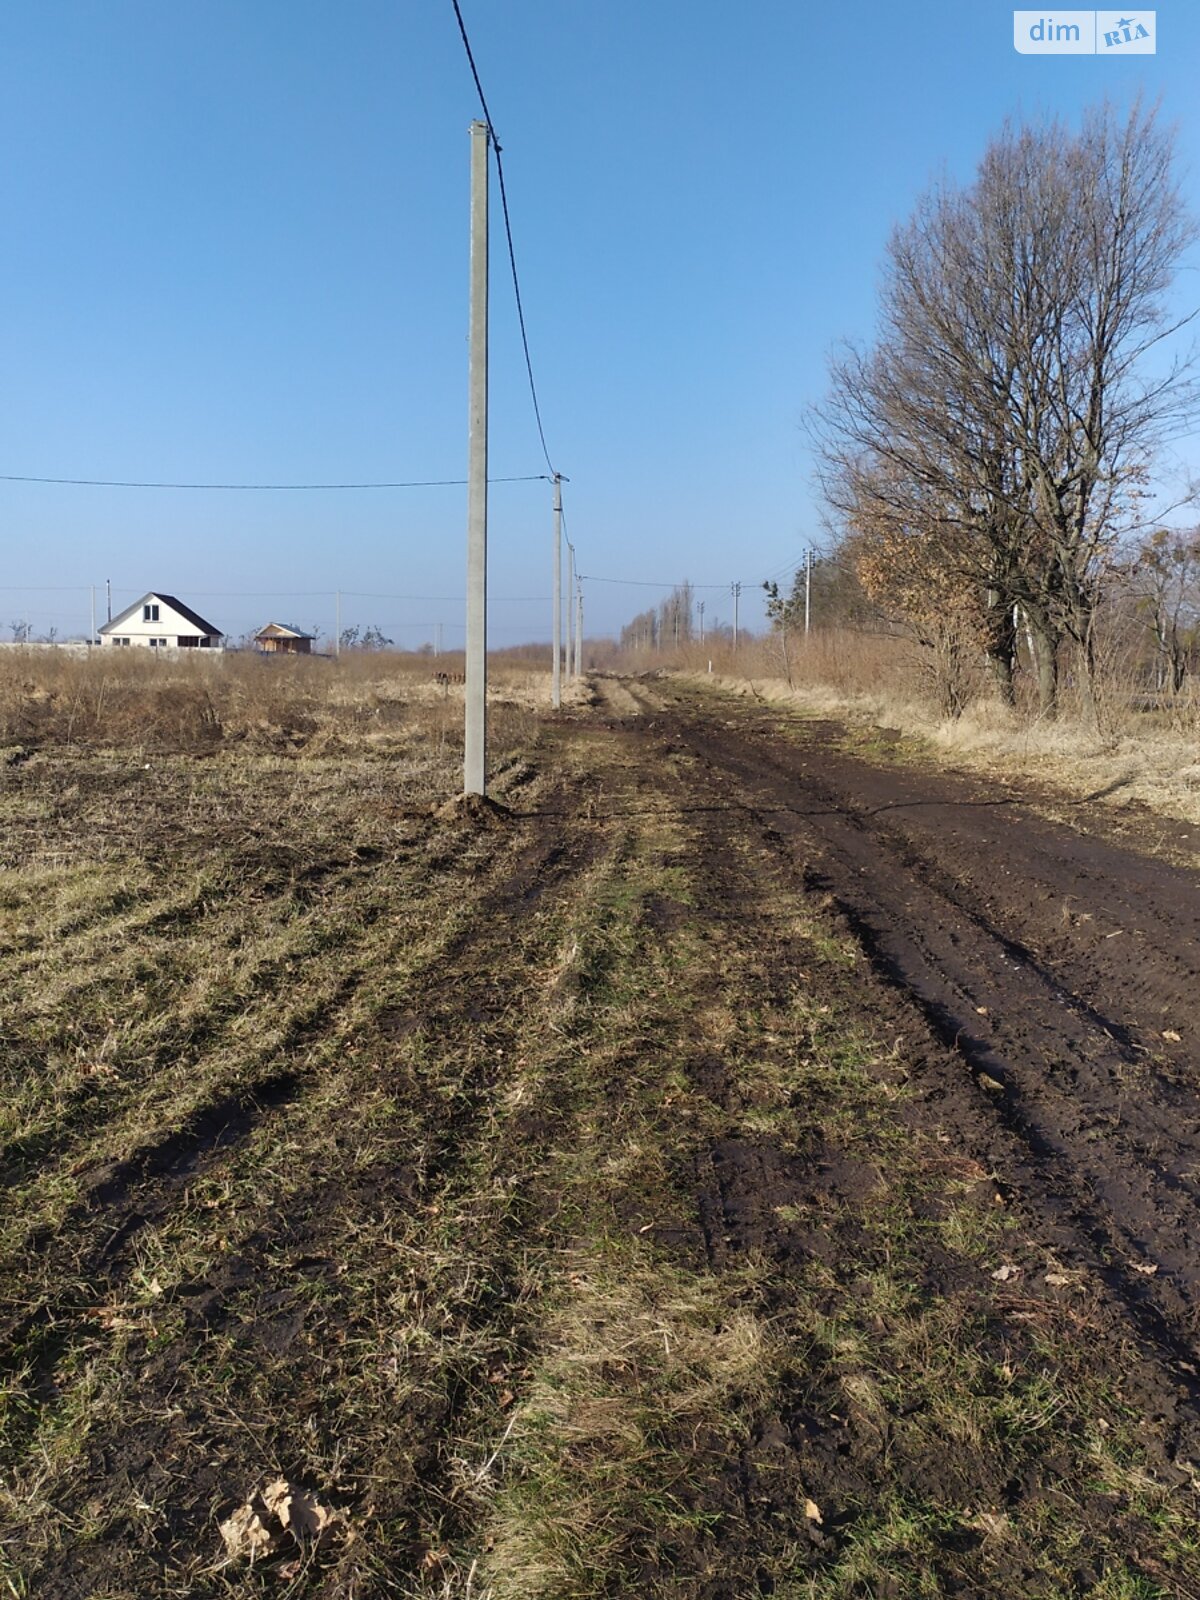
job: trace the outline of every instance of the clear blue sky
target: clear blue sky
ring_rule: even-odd
[[[799,419],[823,389],[826,353],[838,338],[870,334],[879,261],[889,230],[941,170],[966,178],[1003,117],[1148,92],[1180,126],[1188,194],[1200,209],[1199,5],[1158,6],[1159,54],[1131,59],[1020,57],[1012,48],[1012,8],[983,0],[817,6],[792,0],[461,0],[505,161],[529,331],[546,431],[586,575],[755,586],[794,560],[820,527]],[[479,113],[449,0],[104,0],[44,0],[0,13],[0,142],[6,153],[0,279],[4,324],[0,473],[60,477],[272,482],[460,478],[465,472],[468,123]],[[456,488],[311,494],[130,491],[0,483],[7,558],[0,574],[0,638],[14,616],[67,633],[87,630],[87,585],[112,577],[116,601],[155,587],[182,595],[232,636],[274,617],[331,627],[334,590],[445,599],[346,599],[344,622],[376,623],[413,646],[441,619],[447,643],[461,639],[466,491]],[[550,488],[532,483],[496,486],[491,503],[492,643],[549,637],[549,593]],[[492,473],[543,472],[498,231],[493,234]],[[588,632],[613,631],[659,592],[588,584]],[[712,590],[707,616],[729,619],[728,593]],[[1194,271],[1180,293],[1200,299]]]

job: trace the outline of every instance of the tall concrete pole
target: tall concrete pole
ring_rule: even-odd
[[[91,585],[91,598],[90,602],[91,610],[91,630],[89,638],[89,648],[95,645],[96,639],[96,607],[95,584]]]
[[[566,618],[566,640],[565,665],[568,676],[573,676],[574,632],[575,610],[574,599],[576,587],[575,556],[573,544],[567,540],[568,562],[567,588],[565,594]]]
[[[733,597],[733,649],[737,650],[739,635],[739,607],[741,588],[741,581],[736,581],[731,584],[731,593]]]
[[[107,617],[108,622],[112,622],[111,589],[111,579],[106,579],[106,595]]]
[[[812,564],[813,552],[810,547],[805,554],[805,635],[808,636],[810,629]]]
[[[342,629],[341,622],[341,593],[339,589],[335,594],[335,628],[334,651],[335,658],[340,658]]]
[[[577,612],[576,616],[574,672],[577,678],[582,676],[583,605],[582,587],[579,587],[577,593]]]
[[[555,710],[561,708],[562,644],[562,548],[561,529],[562,509],[560,476],[556,473],[553,480],[554,497],[553,570],[553,631],[552,654],[552,705]]]
[[[478,121],[471,123],[471,234],[470,259],[467,605],[466,614],[464,794],[486,794],[486,586],[488,410],[488,212],[489,136],[487,124]]]

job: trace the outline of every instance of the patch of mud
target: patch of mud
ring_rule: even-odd
[[[698,718],[684,699],[657,729],[703,756],[707,793],[726,808],[725,825],[758,837],[780,876],[823,897],[833,920],[865,953],[864,971],[846,987],[848,1007],[875,1011],[881,1035],[896,1039],[924,1127],[1000,1178],[1006,1197],[1056,1257],[1078,1269],[1107,1296],[1107,1320],[1125,1324],[1142,1353],[1148,1405],[1177,1419],[1177,1446],[1184,1457],[1200,1451],[1200,1350],[1194,1306],[1200,1291],[1200,1253],[1193,1224],[1200,1202],[1200,1085],[1193,1067],[1200,1033],[1200,878],[1113,841],[1048,821],[1012,787],[998,796],[966,778],[875,764],[844,754],[821,724],[788,734]],[[723,1201],[708,1229],[715,1238],[736,1237]],[[778,1186],[778,1173],[762,1168],[748,1184],[769,1194]],[[738,1185],[736,1161],[726,1182]]]

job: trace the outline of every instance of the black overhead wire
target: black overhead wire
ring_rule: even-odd
[[[452,0],[454,12],[488,131],[489,140],[495,154],[498,184],[520,333],[534,413],[541,446],[550,474],[556,475],[548,450],[540,411],[529,346],[518,274],[500,145],[486,100],[458,0]]]
[[[695,583],[688,580],[679,580],[658,582],[651,580],[640,580],[579,574],[581,581],[639,587],[649,587],[657,589],[676,589],[685,585],[693,590],[729,590],[730,583]]]
[[[306,483],[220,483],[114,480],[0,474],[0,482],[9,482],[60,485],[179,490],[245,490],[304,491],[402,489],[424,487],[461,486],[467,483],[467,479],[380,482]],[[520,476],[489,478],[489,483],[505,483],[545,481],[544,473]]]

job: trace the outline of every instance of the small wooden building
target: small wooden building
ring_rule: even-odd
[[[311,654],[314,636],[293,627],[270,622],[255,635],[255,646],[261,653]]]

